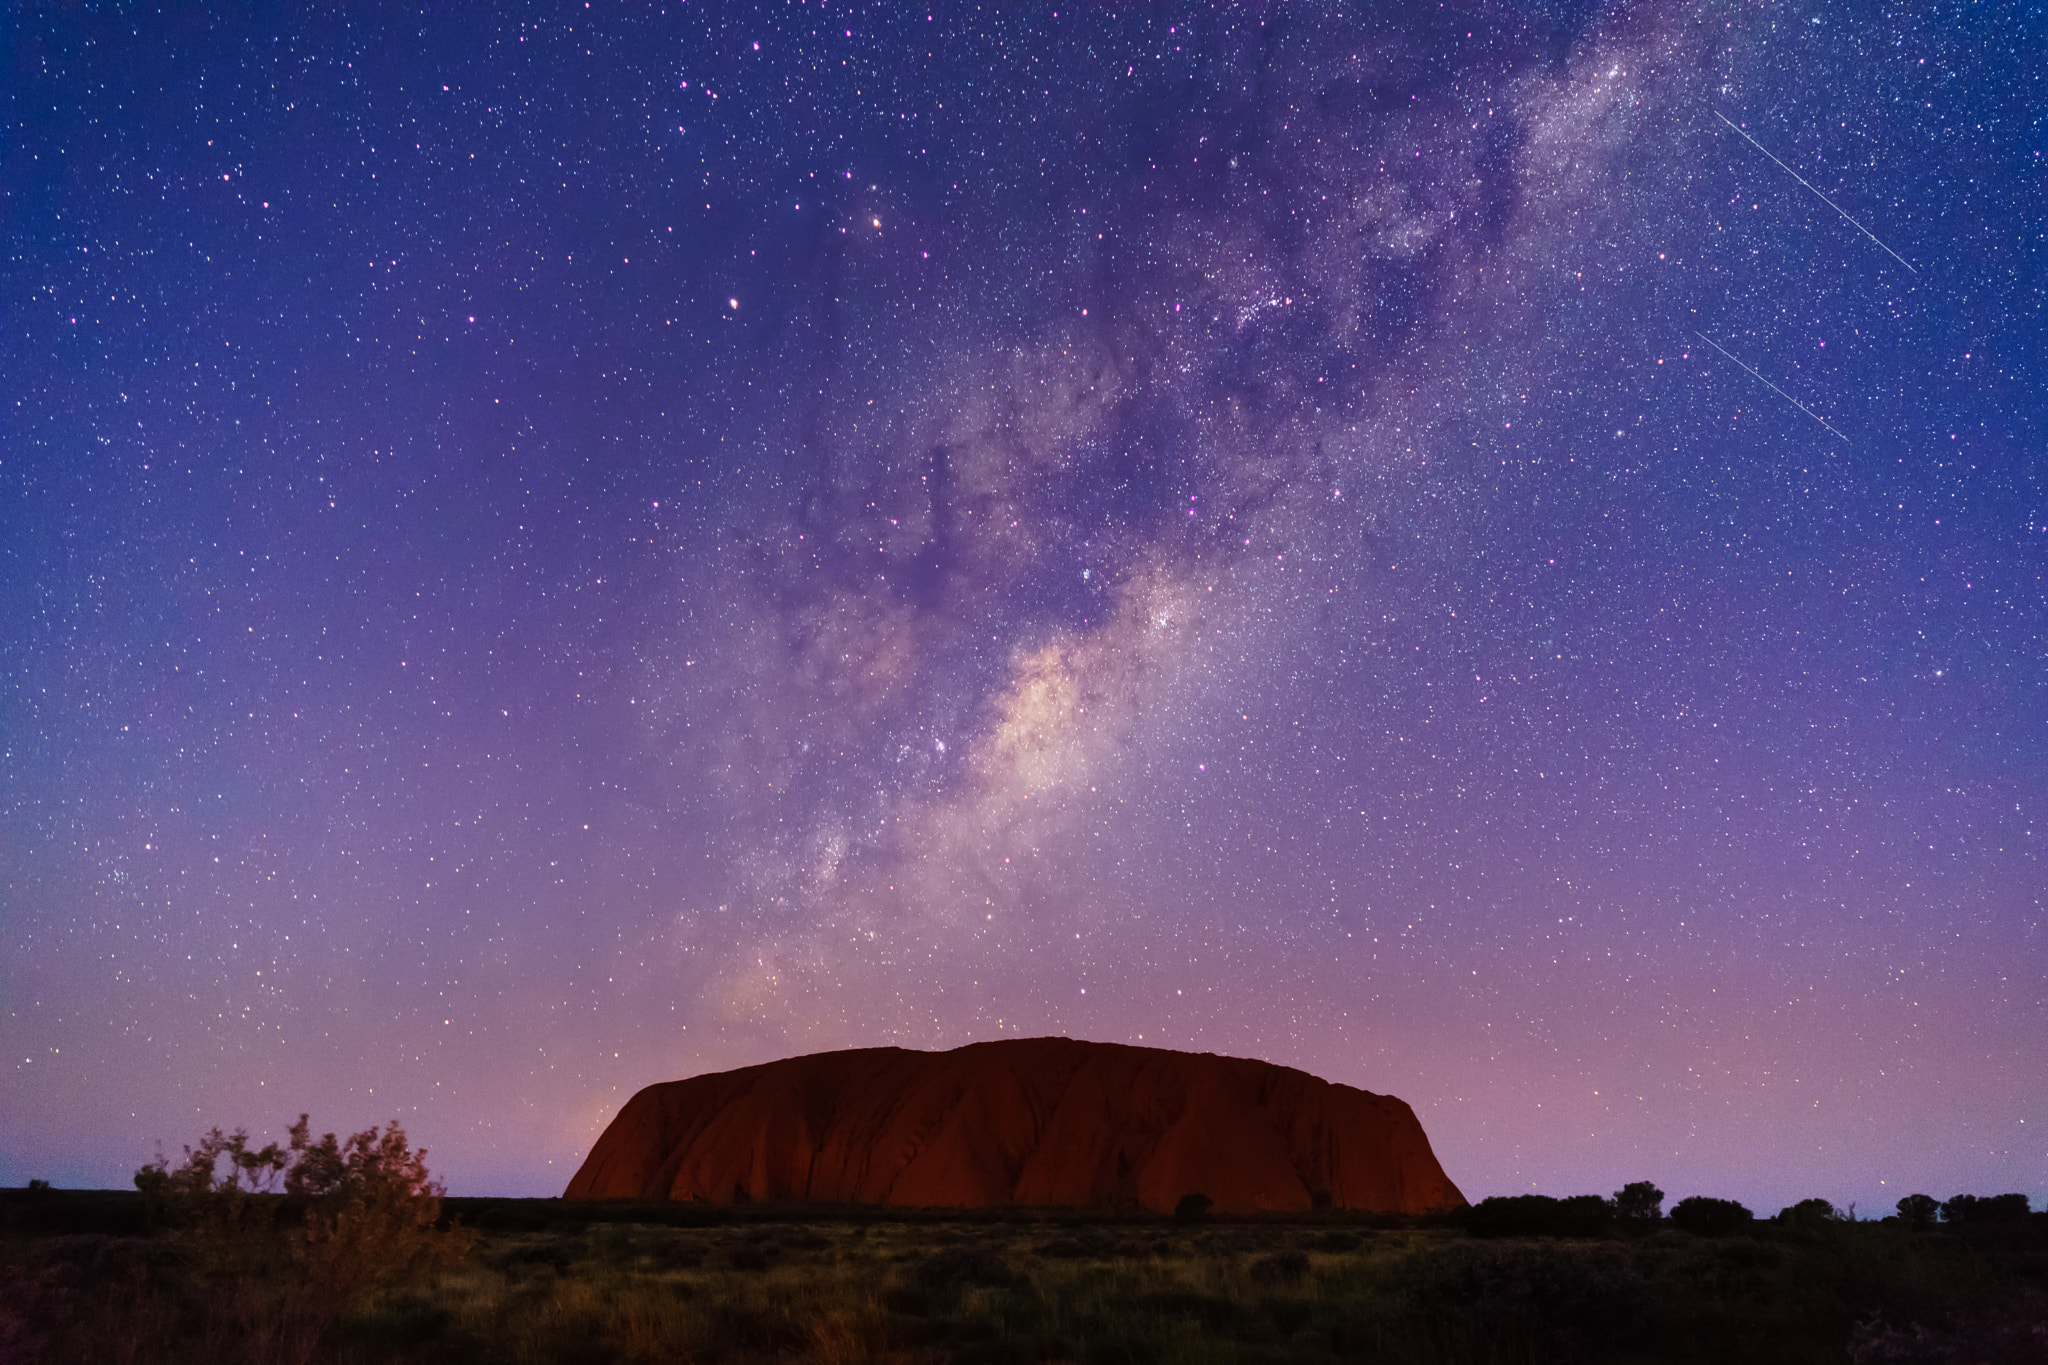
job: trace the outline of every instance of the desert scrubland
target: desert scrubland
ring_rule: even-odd
[[[125,1192],[7,1191],[0,1202],[0,1360],[181,1362],[1128,1361],[1640,1362],[1645,1361],[2048,1361],[2048,1215],[1929,1226],[1806,1215],[1713,1237],[1684,1232],[1667,1220],[1610,1220],[1578,1236],[1488,1235],[1487,1205],[1444,1219],[1318,1214],[1268,1219],[998,1211],[973,1216],[786,1207],[447,1199],[439,1212],[451,1254],[440,1267],[340,1296],[283,1249],[268,1260],[209,1257],[189,1231],[153,1222],[139,1196]]]

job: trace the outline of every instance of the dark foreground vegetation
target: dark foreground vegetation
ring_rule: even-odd
[[[1940,1217],[1850,1222],[1816,1200],[1768,1220],[1721,1220],[1712,1236],[1683,1230],[1645,1201],[1495,1200],[1446,1220],[1365,1219],[1334,1213],[1264,1221],[1207,1217],[1192,1200],[1179,1218],[998,1213],[974,1216],[518,1200],[437,1199],[434,1226],[388,1214],[380,1232],[357,1221],[330,1160],[301,1191],[229,1193],[230,1231],[128,1192],[0,1191],[0,1361],[209,1362],[1067,1361],[1702,1362],[2048,1362],[2048,1214]]]

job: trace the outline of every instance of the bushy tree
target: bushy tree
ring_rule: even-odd
[[[437,1270],[467,1254],[467,1237],[438,1227],[445,1187],[428,1174],[424,1150],[414,1151],[395,1120],[380,1133],[374,1126],[339,1143],[332,1132],[312,1142],[306,1114],[290,1130],[291,1163],[283,1179],[286,1199],[299,1215],[298,1245],[312,1277],[346,1300],[355,1298],[391,1283]]]
[[[1900,1220],[1909,1227],[1919,1230],[1932,1228],[1940,1211],[1940,1203],[1930,1196],[1923,1194],[1911,1194],[1899,1200],[1896,1206]]]
[[[1959,1193],[1940,1205],[1943,1222],[1955,1224],[1985,1224],[2023,1221],[2031,1210],[2027,1196],[2021,1192],[1982,1197]]]
[[[1488,1197],[1466,1212],[1466,1226],[1473,1235],[1483,1237],[1516,1236],[1596,1236],[1607,1229],[1614,1212],[1608,1201],[1595,1194],[1559,1198],[1535,1194]]]
[[[1616,1216],[1626,1222],[1654,1222],[1660,1219],[1664,1193],[1648,1180],[1628,1183],[1614,1195],[1613,1204]]]
[[[170,1225],[204,1272],[225,1277],[266,1272],[277,1259],[281,1209],[275,1200],[261,1197],[273,1193],[289,1161],[275,1142],[253,1150],[244,1128],[225,1135],[217,1126],[204,1135],[197,1146],[185,1146],[183,1161],[173,1166],[163,1157],[137,1171],[133,1180],[154,1217]]]
[[[338,1140],[332,1132],[314,1141],[304,1114],[289,1131],[289,1144],[252,1148],[245,1129],[226,1134],[214,1128],[175,1165],[162,1157],[139,1170],[133,1179],[157,1218],[169,1226],[206,1288],[206,1302],[236,1332],[281,1343],[268,1354],[303,1355],[336,1314],[389,1286],[436,1272],[464,1258],[474,1240],[466,1230],[440,1227],[440,1202],[446,1189],[429,1175],[423,1150],[415,1151],[397,1121]]]
[[[1614,1210],[1607,1200],[1597,1195],[1587,1194],[1559,1199],[1559,1235],[1572,1236],[1596,1236],[1607,1230],[1612,1221]]]
[[[1814,1228],[1839,1219],[1840,1215],[1828,1200],[1816,1197],[1803,1200],[1781,1209],[1773,1221],[1788,1227]]]
[[[1739,1202],[1703,1196],[1691,1196],[1678,1202],[1671,1211],[1669,1217],[1674,1226],[1699,1236],[1717,1237],[1745,1230],[1752,1224],[1754,1215]]]

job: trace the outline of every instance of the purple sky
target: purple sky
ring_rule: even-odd
[[[19,14],[4,22],[0,193],[0,1184],[113,1185],[213,1124],[350,1130],[397,1116],[457,1194],[557,1194],[617,1106],[640,1085],[806,1051],[1055,1034],[1260,1057],[1408,1100],[1466,1194],[1608,1192],[1635,1178],[1774,1209],[1813,1194],[1880,1213],[1909,1191],[2047,1194],[2048,495],[2042,466],[2044,31],[2013,3],[1945,17],[1873,6],[818,5],[777,0],[316,19]]]

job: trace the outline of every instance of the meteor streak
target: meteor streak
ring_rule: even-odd
[[[1848,438],[1784,390],[1744,363],[1703,333],[1695,332],[1702,340],[1771,389],[1846,443]]]
[[[1917,276],[1917,271],[1914,267],[1817,189],[1738,126],[1716,111],[1716,117],[1777,164],[1802,185],[1807,188],[1872,241]]]

